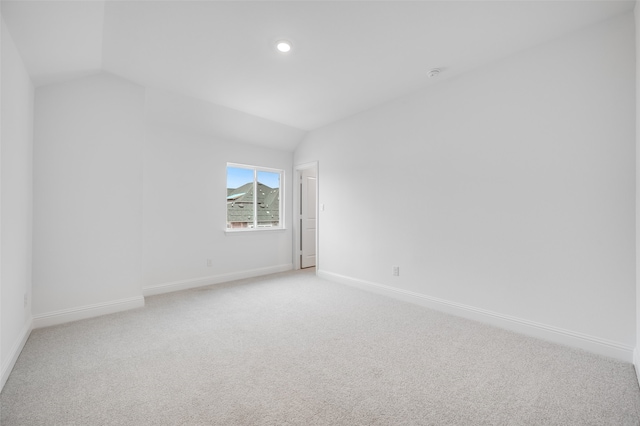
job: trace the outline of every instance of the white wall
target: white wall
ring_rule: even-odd
[[[142,247],[142,153],[144,138],[144,88],[108,74],[100,74],[71,82],[37,88],[35,102],[34,179],[34,258],[33,304],[34,326],[42,326],[135,306],[143,306],[141,257]]]
[[[24,297],[31,298],[32,224],[32,165],[34,88],[3,20],[1,26],[1,121],[0,168],[1,172],[0,229],[1,240],[0,255],[0,390],[4,384],[30,331],[31,323],[30,307],[24,305]]]
[[[636,135],[635,133],[636,141],[636,344],[634,354],[634,363],[637,375],[640,383],[640,256],[640,174],[638,171],[638,164],[640,164],[640,129],[639,125],[640,121],[640,29],[640,0],[636,0],[636,4],[634,9],[635,33],[636,83]]]
[[[147,98],[147,135],[144,154],[144,234],[143,267],[145,294],[153,294],[249,276],[292,269],[291,230],[291,214],[285,216],[285,231],[267,231],[255,233],[226,234],[226,163],[230,162],[284,169],[286,213],[292,212],[291,172],[292,152],[269,149],[239,141],[230,141],[225,137],[215,133],[215,126],[186,126],[179,116],[173,123],[170,114],[163,112],[166,98],[170,98],[175,110],[194,111],[194,116],[205,116],[199,109],[203,107],[199,101],[148,89]],[[212,259],[212,267],[207,267],[207,259]]]
[[[320,201],[327,209],[320,213],[320,272],[326,277],[368,287],[454,312],[629,360],[635,343],[635,251],[634,20],[630,13],[441,83],[425,90],[310,133],[294,154],[294,164],[320,160]],[[400,265],[400,277],[392,277],[392,265]]]
[[[285,191],[287,211],[291,211],[291,152],[268,149],[237,140],[232,141],[214,132],[220,128],[228,132],[228,127],[202,122],[208,115],[199,101],[141,87],[106,73],[66,83],[37,88],[36,92],[34,165],[35,169],[34,326],[44,326],[144,305],[142,296],[250,276],[292,269],[291,218],[286,216],[286,231],[225,235],[226,213],[226,165],[228,161],[284,169],[286,173]],[[295,137],[297,132],[272,126],[268,138],[277,133]],[[192,120],[184,120],[186,110],[194,113]],[[212,267],[207,266],[207,259],[212,259]],[[210,114],[212,121],[220,118]]]

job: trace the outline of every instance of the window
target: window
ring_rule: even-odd
[[[243,230],[277,228],[282,229],[284,224],[281,191],[284,178],[284,171],[280,170],[236,164],[227,163],[227,195],[226,199],[227,211],[227,230]]]

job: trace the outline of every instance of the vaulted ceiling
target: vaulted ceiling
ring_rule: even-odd
[[[426,87],[514,53],[633,9],[634,1],[255,1],[3,1],[2,14],[36,86],[102,71],[107,71],[148,87],[166,90],[266,119],[304,131],[314,129],[416,90]],[[281,39],[291,40],[294,49],[288,54],[277,53],[274,43]],[[430,79],[427,72],[432,68],[441,68],[440,77]]]

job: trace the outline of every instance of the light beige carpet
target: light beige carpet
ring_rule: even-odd
[[[21,425],[565,425],[640,425],[640,394],[632,365],[559,346],[318,279],[311,271],[282,274],[147,298],[146,308],[33,331],[0,397],[1,426]]]

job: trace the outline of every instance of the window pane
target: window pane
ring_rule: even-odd
[[[257,199],[257,209],[258,227],[276,227],[280,226],[280,182],[281,174],[277,172],[257,171],[258,186]]]
[[[254,170],[236,167],[227,167],[227,228],[254,228],[254,194]]]

